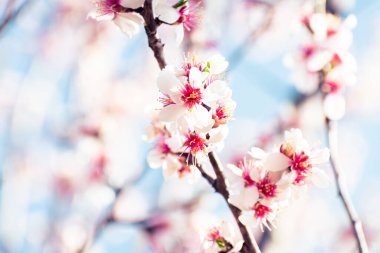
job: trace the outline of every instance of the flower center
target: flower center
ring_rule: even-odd
[[[186,84],[184,88],[181,92],[182,94],[181,98],[187,108],[190,109],[194,107],[196,105],[201,103],[202,95],[201,91],[199,88],[195,88],[190,85],[191,84]]]
[[[306,173],[312,167],[309,162],[309,156],[307,156],[303,151],[299,154],[294,154],[293,158],[291,163],[292,169],[298,173]]]
[[[307,46],[303,48],[302,51],[302,55],[304,60],[306,60],[310,58],[314,53],[315,52],[315,48],[312,46]]]
[[[192,155],[194,155],[200,151],[204,151],[206,148],[206,140],[201,137],[195,133],[190,133],[186,136],[187,138],[187,139],[184,144],[185,148],[189,150]]]
[[[220,238],[222,238],[220,233],[219,228],[215,227],[210,229],[208,234],[207,235],[207,240],[211,241],[215,241]]]
[[[276,193],[277,185],[272,183],[269,179],[270,178],[266,177],[260,182],[256,184],[257,188],[260,194],[264,196],[262,197],[268,198],[272,198],[276,196]]]
[[[260,203],[257,203],[253,209],[255,212],[255,214],[254,215],[256,219],[264,219],[271,211],[272,213],[272,209]]]
[[[166,143],[162,142],[159,146],[161,151],[164,155],[169,155],[167,154],[171,153],[171,149],[170,148]]]
[[[312,167],[312,166],[309,162],[309,156],[308,156],[303,152],[299,153],[301,154],[294,154],[294,156],[291,163],[291,168],[296,172],[297,176],[295,180],[294,179],[294,184],[298,184],[299,185],[303,184],[309,172],[309,171]]]

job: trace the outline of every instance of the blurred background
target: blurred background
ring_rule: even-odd
[[[122,34],[112,22],[97,22],[86,17],[93,8],[91,1],[64,0],[0,0],[0,253],[49,252],[80,252],[85,245],[91,253],[114,252],[200,252],[200,238],[197,231],[205,224],[232,218],[221,197],[214,193],[204,180],[189,183],[186,179],[173,179],[165,182],[161,170],[150,169],[145,158],[153,145],[143,140],[150,120],[147,110],[157,99],[158,93],[155,82],[159,69],[147,44],[146,36],[143,31],[131,39]],[[176,46],[175,32],[171,26],[161,26],[159,32],[165,43],[165,54],[170,64],[180,63],[188,50],[203,58],[218,51],[231,62],[227,75],[237,106],[221,158],[226,163],[240,157],[253,145],[265,146],[282,134],[283,129],[294,124],[294,111],[298,109],[297,123],[305,132],[310,142],[325,145],[325,135],[319,97],[310,97],[297,109],[292,104],[299,95],[290,78],[291,72],[284,64],[284,59],[299,46],[299,23],[305,1],[281,0],[267,2],[235,0],[199,1],[201,21],[191,33],[187,33],[181,47]],[[334,0],[331,8],[342,16],[353,14],[357,19],[351,50],[358,63],[357,84],[346,91],[347,105],[346,114],[339,124],[339,149],[340,159],[354,203],[363,222],[371,252],[380,252],[380,197],[379,193],[380,165],[380,2],[368,0]],[[278,217],[277,228],[266,237],[263,252],[321,253],[328,252],[356,252],[348,220],[332,184],[324,189],[313,188]],[[255,232],[257,239],[264,235],[259,231]],[[95,227],[101,227],[100,232],[94,234]]]

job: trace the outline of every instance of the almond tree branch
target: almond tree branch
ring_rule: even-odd
[[[367,253],[369,252],[362,225],[362,223],[356,211],[345,183],[343,174],[338,160],[337,135],[337,122],[333,121],[326,117],[325,119],[327,134],[327,139],[331,154],[330,157],[330,161],[336,184],[338,194],[344,206],[346,212],[350,220],[352,229],[354,233],[358,248],[358,253]]]
[[[154,56],[158,63],[160,68],[162,69],[166,66],[166,62],[164,57],[163,52],[164,45],[159,37],[158,38],[157,32],[157,28],[159,24],[157,23],[155,18],[153,12],[152,0],[145,0],[143,9],[142,14],[143,17],[145,22],[145,27],[144,25],[145,30],[148,40],[149,47],[151,48],[154,54]]]

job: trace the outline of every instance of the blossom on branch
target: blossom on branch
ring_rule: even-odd
[[[94,0],[95,9],[88,14],[88,17],[92,18],[98,21],[113,21],[120,29],[124,33],[129,37],[136,35],[139,32],[141,25],[145,22],[142,16],[144,0]],[[184,34],[184,30],[189,31],[195,27],[197,23],[197,16],[195,13],[196,5],[192,5],[186,0],[181,0],[173,5],[169,5],[166,0],[154,0],[152,4],[153,6],[153,14],[156,19],[157,25],[165,24],[175,26],[177,35],[177,45],[182,41]]]
[[[204,253],[221,253],[219,252],[231,253],[240,252],[243,244],[243,241],[240,235],[234,232],[232,225],[223,221],[218,225],[213,227],[208,229],[209,230],[201,232],[201,238],[203,242]]]
[[[324,186],[328,183],[328,179],[324,172],[316,166],[327,162],[329,158],[329,151],[326,149],[317,149],[310,147],[299,129],[292,129],[285,132],[284,141],[271,152],[266,152],[263,150],[255,147],[249,152],[249,156],[245,157],[237,165],[229,164],[226,172],[226,176],[228,183],[228,188],[230,195],[229,202],[244,212],[240,217],[241,222],[250,226],[270,227],[274,222],[277,212],[289,204],[293,193],[296,189],[311,183],[320,186]]]
[[[205,61],[199,63],[194,59],[188,60],[179,66],[168,66],[162,70],[157,79],[157,83],[161,96],[159,100],[160,106],[153,122],[157,126],[155,131],[150,131],[159,133],[158,136],[156,146],[151,152],[149,156],[149,162],[152,168],[162,165],[166,172],[169,163],[169,171],[176,170],[178,173],[180,164],[195,165],[206,160],[209,152],[220,149],[228,132],[227,124],[232,118],[235,105],[231,98],[232,92],[223,79],[223,73],[229,64],[220,56],[215,56]],[[180,163],[174,162],[180,160]]]
[[[291,57],[286,59],[287,65],[293,69],[292,79],[299,91],[308,94],[320,90],[324,93],[325,97],[324,108],[325,114],[332,119],[339,119],[345,114],[345,103],[342,94],[347,86],[352,86],[356,81],[356,63],[354,57],[348,52],[352,42],[352,30],[356,24],[356,19],[352,14],[344,20],[337,16],[329,13],[312,13],[304,16],[302,20],[302,24],[306,33],[306,40],[299,51]]]

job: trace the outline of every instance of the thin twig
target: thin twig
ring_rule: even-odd
[[[266,13],[264,18],[262,22],[257,29],[254,30],[248,34],[248,35],[241,44],[234,49],[228,58],[230,71],[236,67],[237,67],[239,63],[243,60],[250,46],[266,32],[268,31],[271,26],[273,21],[274,11],[274,5],[264,2],[259,2],[259,4],[262,4],[266,9]]]
[[[216,180],[208,174],[205,171],[202,166],[203,165],[197,164],[196,165],[196,166],[200,172],[203,178],[205,178],[212,187],[215,188],[216,184]]]
[[[7,26],[12,23],[12,21],[16,19],[26,8],[26,7],[30,5],[34,0],[26,0],[25,2],[18,7],[19,8],[13,11],[13,12],[11,11],[8,13],[0,23],[0,34],[4,31]]]
[[[349,218],[351,223],[351,227],[354,233],[358,248],[358,253],[369,253],[368,248],[364,232],[361,221],[357,213],[353,204],[349,193],[346,186],[341,168],[339,162],[338,156],[337,137],[337,122],[331,120],[326,117],[326,121],[327,139],[331,154],[330,157],[330,161],[336,184],[338,194],[344,206],[346,212]]]

